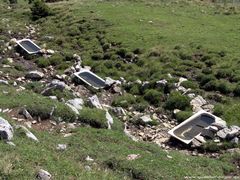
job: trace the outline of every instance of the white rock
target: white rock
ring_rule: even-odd
[[[140,154],[130,154],[127,156],[127,160],[132,160],[130,161],[137,159],[141,157]]]
[[[146,123],[153,121],[152,120],[150,116],[151,115],[147,115],[140,117],[141,120]]]
[[[13,137],[13,131],[14,133],[12,126],[8,123],[9,122],[1,117],[0,118],[0,138],[5,140],[10,141]]]
[[[65,144],[58,144],[56,148],[58,150],[63,151],[67,149],[67,145]]]
[[[50,173],[45,170],[42,169],[41,168],[37,174],[36,179],[41,180],[50,180],[52,176],[51,175]]]
[[[27,137],[37,142],[39,142],[39,141],[36,136],[32,133],[24,126],[20,125],[16,125],[16,129],[22,129],[23,130]]]
[[[101,105],[99,100],[97,96],[98,95],[93,95],[95,96],[89,97],[90,102],[92,106],[99,109],[103,109],[102,105]]]
[[[77,115],[79,115],[79,112],[77,108],[70,104],[68,103],[64,103]]]
[[[75,99],[68,100],[67,103],[73,106],[78,110],[81,110],[84,103],[83,99],[79,98],[75,98]]]
[[[87,156],[85,160],[88,161],[94,161],[94,159],[88,156]]]
[[[29,79],[35,80],[39,80],[43,78],[44,76],[45,75],[41,72],[37,71],[31,71],[27,73],[25,77]]]

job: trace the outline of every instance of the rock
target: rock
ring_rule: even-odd
[[[214,133],[215,133],[219,130],[218,127],[214,126],[209,126],[209,130],[213,132]]]
[[[230,132],[227,133],[227,138],[230,139],[234,138],[234,137],[239,135],[240,129],[238,126],[231,126],[230,128]]]
[[[112,88],[113,93],[121,93],[121,87],[120,87],[116,85],[115,84]]]
[[[111,85],[115,84],[116,81],[109,77],[106,77],[106,78],[105,82],[107,86],[113,86]]]
[[[141,117],[140,116],[140,120],[144,122],[145,123],[151,122],[152,120],[150,116],[151,115],[146,115]]]
[[[46,53],[51,55],[55,53],[55,51],[50,49],[48,49],[47,48]]]
[[[79,115],[79,112],[77,108],[70,104],[68,103],[64,103],[77,115]]]
[[[215,126],[216,127],[220,130],[226,128],[227,128],[226,122],[224,121],[219,121],[212,123],[211,126]]]
[[[192,146],[195,147],[199,147],[203,144],[201,142],[194,138],[191,143],[192,143]]]
[[[7,60],[9,63],[13,63],[13,58],[7,58]]]
[[[130,154],[127,156],[127,160],[132,160],[130,161],[137,159],[141,157],[140,154]]]
[[[232,131],[231,130],[227,128],[223,128],[225,129],[220,129],[222,130],[218,131],[216,135],[222,139],[226,139],[228,133]]]
[[[137,142],[138,140],[135,136],[131,135],[130,131],[127,129],[127,123],[124,123],[124,131],[125,135],[126,135],[134,141]]]
[[[181,83],[185,81],[187,81],[187,79],[182,77],[180,77],[178,83],[176,83],[176,87],[180,87]]]
[[[88,156],[87,156],[85,160],[88,161],[94,161],[94,159]]]
[[[33,119],[30,113],[24,108],[20,111],[20,114],[24,115],[25,118],[28,119],[32,120]]]
[[[0,139],[6,140],[9,141],[13,138],[13,131],[14,133],[12,126],[8,123],[9,122],[1,117],[0,118]]]
[[[118,116],[125,116],[126,114],[125,110],[121,107],[115,107],[110,110]]]
[[[237,144],[238,146],[239,142],[239,138],[238,137],[234,137],[230,142],[234,144]]]
[[[59,90],[63,91],[64,90],[66,86],[65,82],[64,82],[56,79],[52,81],[49,85],[49,87],[53,87]]]
[[[89,97],[90,105],[94,107],[99,109],[103,109],[102,105],[101,105],[97,96],[98,95],[93,95],[95,96]]]
[[[76,54],[75,55],[74,53],[73,58],[78,61],[82,61],[80,56]]]
[[[37,71],[31,71],[27,73],[25,77],[28,79],[35,80],[39,80],[43,78],[44,76],[45,75],[41,72]]]
[[[203,99],[203,97],[198,95],[198,96],[191,100],[190,103],[192,106],[192,108],[194,112],[199,112],[197,111],[202,110],[202,106],[206,104],[207,104],[206,100]]]
[[[176,114],[180,112],[182,110],[176,109],[174,109],[173,113]]]
[[[167,85],[168,81],[164,79],[156,82],[156,87],[161,88],[163,88]]]
[[[11,141],[7,141],[6,143],[11,146],[15,146],[13,147],[17,146]]]
[[[24,133],[25,133],[27,137],[37,142],[39,142],[39,141],[36,136],[32,133],[24,126],[20,125],[16,125],[16,129],[22,129]]]
[[[91,167],[87,165],[85,167],[86,172],[87,171],[91,171]]]
[[[204,105],[203,104],[202,109],[208,112],[211,112],[212,114],[214,107],[214,105],[210,104],[205,104],[207,105]]]
[[[79,98],[75,98],[75,99],[68,100],[67,103],[73,106],[78,110],[81,110],[84,103],[83,99]]]
[[[172,159],[173,157],[169,155],[167,155],[167,158]]]
[[[57,100],[57,96],[49,96],[49,98],[53,100]]]
[[[56,148],[58,150],[62,151],[66,150],[67,146],[66,144],[58,144]]]
[[[206,141],[204,137],[200,135],[196,136],[195,135],[195,139],[199,141],[201,143],[206,143]]]
[[[50,180],[52,176],[51,175],[50,173],[42,169],[40,169],[37,174],[36,177],[36,179],[41,180]]]
[[[111,125],[113,124],[113,119],[111,115],[110,115],[108,111],[106,111],[106,116],[108,127],[108,129],[111,129]]]
[[[0,84],[9,85],[8,81],[4,80],[0,80]]]

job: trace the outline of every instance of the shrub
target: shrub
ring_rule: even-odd
[[[240,96],[240,84],[236,85],[236,86],[233,91],[235,96]]]
[[[232,84],[231,85],[228,81],[222,80],[221,82],[220,80],[217,86],[217,89],[215,90],[217,90],[224,94],[228,94],[232,92],[233,91]]]
[[[190,81],[185,81],[181,83],[182,86],[186,88],[197,89],[198,88],[198,84],[196,82]]]
[[[223,78],[228,78],[232,77],[232,70],[228,69],[221,69],[217,71],[216,76],[218,79]]]
[[[218,84],[216,80],[212,80],[208,82],[203,86],[204,91],[205,90],[208,91],[212,91],[217,89],[217,86]]]
[[[91,126],[95,128],[108,128],[108,126],[106,116],[106,112],[102,110],[94,108],[93,109],[89,108],[83,108],[80,112],[79,117],[79,121],[83,123]],[[112,128],[114,130],[122,130],[122,124],[116,117],[115,119],[112,115],[113,119],[113,123]]]
[[[213,113],[217,116],[222,116],[224,111],[224,109],[222,105],[218,104],[214,106],[214,108]]]
[[[201,86],[203,86],[207,83],[212,80],[216,80],[216,79],[212,74],[210,75],[201,74],[197,76],[197,80],[198,80]]]
[[[129,94],[124,94],[123,96],[119,96],[115,98],[112,104],[114,106],[119,106],[125,108],[126,108],[136,103],[136,99],[133,95]]]
[[[147,90],[144,95],[144,99],[146,100],[151,104],[156,106],[160,105],[160,104],[163,99],[163,95],[164,97],[163,93],[153,89],[149,89],[151,90]]]
[[[55,66],[61,64],[62,60],[63,62],[63,57],[60,55],[56,54],[52,56],[48,59],[50,64],[51,65]]]
[[[175,116],[175,117],[179,123],[180,123],[189,118],[192,114],[192,112],[190,111],[182,111],[178,112]]]
[[[37,20],[41,18],[46,17],[50,15],[51,15],[51,13],[50,8],[43,2],[45,1],[39,0],[34,0],[34,1],[31,8],[32,19],[35,20]]]
[[[38,66],[38,67],[43,68],[48,67],[50,64],[49,60],[45,58],[39,58],[36,62]]]
[[[177,109],[184,110],[188,107],[190,106],[190,100],[188,96],[185,96],[178,92],[174,91],[175,92],[171,92],[165,104],[165,108],[171,110]]]
[[[16,0],[9,0],[9,3],[12,4],[17,4],[19,2]]]

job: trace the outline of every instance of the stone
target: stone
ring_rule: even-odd
[[[69,100],[65,103],[67,103],[73,106],[78,110],[81,110],[83,106],[84,102],[83,99],[79,98],[75,98],[70,100]]]
[[[13,63],[13,58],[7,58],[7,60],[9,63]]]
[[[210,104],[205,104],[207,105],[204,105],[203,104],[202,109],[208,112],[211,112],[212,114],[214,107],[214,105]]]
[[[201,142],[194,138],[191,142],[193,147],[199,147],[203,144]]]
[[[64,82],[56,79],[52,81],[49,85],[49,87],[54,87],[59,90],[63,91],[64,90],[66,86],[65,82]]]
[[[12,127],[7,120],[6,120],[1,117],[0,118],[0,139],[6,140],[9,141],[13,138],[13,134],[14,132]]]
[[[173,157],[169,155],[167,155],[167,158],[172,159]]]
[[[227,138],[230,139],[234,138],[235,136],[239,135],[240,129],[238,126],[231,126],[230,128],[230,132],[227,133]]]
[[[219,130],[218,127],[214,126],[209,126],[209,130],[215,133]]]
[[[112,91],[113,89],[113,93],[121,93],[121,87],[120,87],[116,85],[114,87],[113,85]]]
[[[102,105],[101,105],[97,96],[98,95],[93,95],[95,96],[89,97],[89,99],[90,105],[94,107],[99,109],[103,109]]]
[[[88,161],[94,161],[94,159],[89,156],[87,156],[85,160]]]
[[[87,165],[85,167],[86,172],[87,171],[91,171],[91,167]]]
[[[230,142],[234,144],[237,144],[238,146],[239,142],[239,138],[238,137],[234,137]]]
[[[31,115],[26,109],[27,108],[23,108],[20,113],[20,114],[24,115],[25,118],[28,119],[32,120],[33,119]]]
[[[199,141],[201,143],[206,143],[206,141],[204,137],[200,135],[196,136],[195,135],[195,139]]]
[[[48,49],[47,48],[46,53],[51,55],[55,53],[55,51],[50,49]]]
[[[112,112],[118,116],[125,116],[126,114],[125,110],[121,107],[115,107],[111,109]]]
[[[116,81],[109,77],[106,77],[105,82],[107,86],[113,86],[111,85],[115,84]]]
[[[0,80],[0,84],[9,85],[9,82],[5,80]]]
[[[25,126],[21,125],[16,125],[16,129],[20,129],[23,130],[23,131],[26,135],[27,137],[37,142],[39,142],[39,141],[35,135],[28,130]]]
[[[39,80],[43,78],[44,76],[45,75],[41,72],[37,71],[31,71],[27,73],[25,77],[28,79],[35,80]]]
[[[161,88],[166,86],[168,82],[167,80],[163,79],[164,80],[160,80],[156,82],[156,87]]]
[[[73,54],[73,58],[78,61],[82,61],[80,56],[76,54]]]
[[[174,109],[173,113],[176,114],[180,112],[182,110],[176,109]]]
[[[41,169],[40,169],[37,174],[36,177],[36,179],[41,180],[50,180],[52,176],[50,173],[45,170]]]
[[[137,159],[141,157],[140,154],[130,154],[126,157],[128,158],[126,159],[131,161]]]
[[[67,145],[65,144],[58,144],[56,148],[58,150],[63,151],[67,149]]]
[[[182,77],[180,77],[178,83],[177,82],[176,87],[179,87],[180,86],[182,82],[187,81],[187,79]]]
[[[106,116],[108,127],[108,129],[111,129],[111,125],[113,124],[113,119],[111,115],[110,115],[108,111],[106,111]]]
[[[224,121],[219,121],[212,123],[211,126],[215,126],[216,127],[220,130],[226,128],[227,128],[226,122]]]
[[[206,100],[205,99],[204,100],[202,96],[198,95],[198,96],[191,100],[190,103],[192,107],[194,112],[199,112],[197,111],[201,110],[203,105],[207,104]]]
[[[68,103],[64,103],[77,115],[79,115],[79,112],[77,108],[70,104]]]
[[[151,115],[145,115],[141,117],[140,116],[140,120],[144,122],[145,123],[151,122],[152,120],[150,116]]]
[[[227,135],[230,131],[231,133],[231,130],[227,128],[225,128],[220,130],[219,130],[216,135],[222,139],[226,139],[227,137]]]

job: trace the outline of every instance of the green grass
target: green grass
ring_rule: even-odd
[[[73,178],[82,179],[122,179],[124,176],[129,178],[140,177],[144,179],[181,179],[185,176],[200,176],[204,174],[217,176],[221,176],[235,170],[230,161],[234,157],[229,154],[224,155],[225,159],[221,160],[202,157],[187,156],[177,151],[170,151],[169,153],[173,158],[171,159],[167,158],[168,153],[162,150],[156,145],[144,143],[139,143],[133,142],[120,132],[108,130],[88,128],[80,128],[75,130],[72,136],[64,138],[59,134],[44,132],[34,132],[39,139],[40,143],[33,142],[25,137],[15,137],[13,141],[17,147],[13,147],[0,142],[1,154],[0,152],[1,159],[0,163],[1,169],[1,176],[10,179],[14,179],[18,178],[25,179],[32,179],[39,168],[47,169],[54,177],[54,179],[69,179]],[[60,152],[56,150],[56,145],[64,143],[68,145],[67,151]],[[125,160],[129,154],[141,154],[140,158],[133,161]],[[93,157],[95,164],[84,160],[88,156]],[[92,171],[87,171],[83,168],[86,164],[92,166]]]

